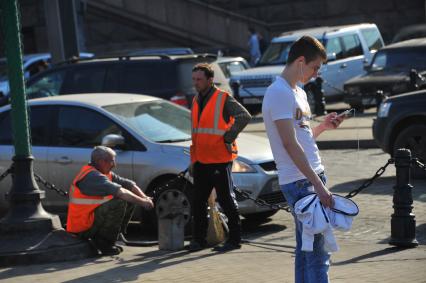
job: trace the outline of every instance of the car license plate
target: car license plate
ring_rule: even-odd
[[[260,98],[254,98],[250,97],[252,98],[243,98],[243,104],[260,104],[262,103],[262,99]]]

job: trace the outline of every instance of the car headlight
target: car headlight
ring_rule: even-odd
[[[360,87],[356,86],[350,86],[346,88],[347,92],[350,94],[355,94],[360,93]]]
[[[242,161],[236,160],[233,161],[232,169],[232,173],[252,173],[257,171],[250,165]]]
[[[380,104],[379,110],[377,116],[380,118],[384,118],[388,116],[390,108],[392,104],[391,102],[384,102]]]

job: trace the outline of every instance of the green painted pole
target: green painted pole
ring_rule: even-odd
[[[1,2],[4,35],[5,41],[5,47],[8,70],[8,75],[11,93],[11,103],[12,107],[11,112],[12,124],[15,152],[15,156],[30,156],[31,152],[28,123],[28,116],[26,106],[27,106],[26,101],[25,88],[22,59],[19,18],[17,4],[17,0],[0,0]]]

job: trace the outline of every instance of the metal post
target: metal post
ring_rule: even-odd
[[[379,110],[381,102],[385,99],[385,96],[383,91],[381,90],[377,90],[375,96],[377,111]]]
[[[0,220],[0,265],[26,264],[30,263],[71,259],[86,257],[91,254],[88,244],[73,238],[63,230],[58,216],[47,213],[40,204],[45,193],[38,188],[33,175],[33,160],[29,138],[27,107],[25,95],[18,10],[16,0],[0,0],[5,37],[5,45],[11,93],[11,114],[15,155],[13,159],[14,166],[13,171],[12,186],[9,197],[10,207],[6,216]]]
[[[412,212],[413,205],[412,192],[413,187],[410,183],[410,178],[411,152],[407,149],[398,149],[395,153],[396,181],[396,186],[394,187],[393,204],[394,212],[391,217],[391,238],[388,244],[400,247],[414,247],[418,245],[416,238],[416,225],[415,216]]]
[[[315,80],[314,94],[315,106],[315,114],[318,116],[324,115],[326,114],[325,107],[325,103],[324,92],[322,86],[323,80],[321,77],[317,77]]]

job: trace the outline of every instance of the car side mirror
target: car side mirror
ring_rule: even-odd
[[[102,145],[105,146],[112,148],[119,146],[123,146],[125,144],[125,140],[123,136],[114,134],[109,134],[105,136],[104,136],[102,140]]]
[[[333,61],[335,61],[337,58],[335,53],[330,53],[328,54],[327,55],[327,63]]]

